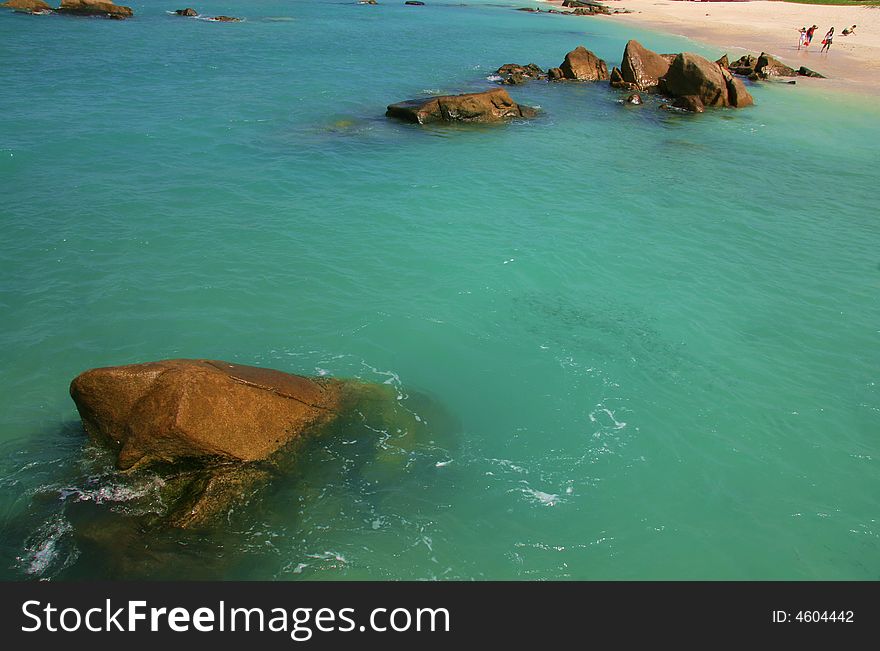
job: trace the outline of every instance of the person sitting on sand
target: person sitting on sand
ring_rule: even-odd
[[[850,28],[845,28],[842,32],[842,36],[847,36],[855,33],[856,25],[854,25]]]
[[[818,26],[814,24],[814,25],[807,29],[804,44],[805,47],[809,47],[814,33]]]
[[[820,53],[829,51],[831,46],[834,32],[834,28],[832,26],[826,34],[822,42],[822,48],[820,51]]]
[[[799,39],[797,48],[799,51],[804,44],[806,39],[807,27],[803,27],[799,30]]]

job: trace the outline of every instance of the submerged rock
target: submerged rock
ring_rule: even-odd
[[[640,94],[636,93],[633,93],[626,98],[625,101],[626,104],[639,105],[643,104],[643,100]]]
[[[113,19],[124,19],[133,16],[133,11],[130,7],[118,5],[105,0],[62,0],[60,5],[56,10],[57,12],[74,15],[95,16],[102,16]]]
[[[564,60],[558,69],[561,73],[561,79],[583,81],[598,81],[610,79],[605,62],[583,46],[579,46],[566,55]],[[551,80],[560,78],[551,76]]]
[[[222,15],[211,18],[212,21],[219,22],[241,22],[240,18]]]
[[[623,82],[630,84],[635,88],[643,91],[656,89],[660,83],[660,79],[666,76],[669,70],[673,57],[656,53],[644,47],[637,40],[629,40],[625,47],[620,72]]]
[[[18,12],[36,14],[52,12],[52,7],[42,0],[8,0],[0,5],[2,7],[12,9]]]
[[[498,122],[516,118],[529,118],[537,115],[537,109],[515,103],[505,89],[497,88],[485,92],[432,97],[421,99],[415,99],[389,105],[386,112],[386,116],[420,124],[434,122],[466,122],[483,123]]]
[[[418,6],[423,6],[426,4],[420,0],[406,0],[405,5]]]
[[[502,77],[501,83],[509,85],[517,85],[525,83],[526,81],[546,78],[546,74],[540,67],[533,63],[524,66],[517,64],[505,64],[494,73]]]
[[[683,110],[695,113],[703,113],[705,109],[705,106],[700,96],[694,95],[678,96],[674,101],[672,106]]]
[[[292,470],[300,445],[315,436],[337,429],[352,431],[355,423],[367,424],[371,431],[390,431],[395,444],[383,446],[385,466],[393,467],[404,462],[424,424],[410,412],[399,408],[394,388],[351,380],[303,377],[274,370],[210,360],[181,359],[88,370],[74,379],[69,390],[78,410],[85,430],[91,438],[115,453],[116,466],[124,476],[155,475],[163,510],[150,516],[150,525],[180,528],[206,528],[221,521],[230,509],[248,499],[277,476]]]

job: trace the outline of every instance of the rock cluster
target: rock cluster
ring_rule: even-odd
[[[780,61],[768,53],[762,52],[759,56],[745,55],[729,65],[730,71],[738,75],[745,76],[754,81],[770,79],[774,77],[788,78],[802,76],[824,78],[824,76],[803,66],[796,70]]]

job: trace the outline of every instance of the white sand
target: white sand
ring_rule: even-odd
[[[604,16],[570,17],[569,20],[612,20],[683,36],[714,46],[728,53],[732,61],[746,52],[756,54],[765,51],[796,68],[803,65],[827,76],[829,80],[819,80],[810,82],[865,93],[880,94],[880,7],[811,5],[765,0],[750,2],[700,2],[684,0],[606,0],[612,9],[629,9],[635,13]],[[810,48],[797,51],[798,29],[818,25]],[[830,53],[820,54],[821,40],[832,25],[836,29]],[[854,24],[858,26],[854,35],[842,36],[842,30]],[[552,4],[561,5],[561,0],[547,0]]]

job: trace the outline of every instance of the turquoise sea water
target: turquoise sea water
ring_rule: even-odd
[[[880,579],[880,261],[876,198],[880,113],[870,102],[796,86],[754,87],[755,108],[686,116],[621,105],[607,85],[532,85],[510,89],[514,99],[543,109],[540,119],[489,128],[421,128],[384,119],[385,104],[431,92],[462,92],[490,87],[487,75],[508,61],[553,66],[580,43],[616,65],[630,36],[655,50],[723,54],[683,39],[635,30],[609,20],[523,14],[506,5],[390,2],[374,7],[321,0],[199,1],[200,12],[244,16],[242,24],[219,24],[167,16],[177,4],[133,1],[136,19],[123,22],[0,13],[0,578],[89,578],[107,571],[71,538],[69,518],[77,500],[125,505],[127,487],[109,483],[83,438],[66,386],[85,368],[174,357],[202,357],[395,384],[405,405],[426,418],[433,435],[394,473],[380,467],[370,432],[343,432],[310,445],[295,476],[279,483],[228,530],[153,574],[221,578],[378,579]]]

